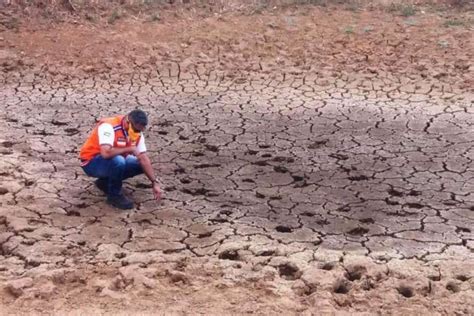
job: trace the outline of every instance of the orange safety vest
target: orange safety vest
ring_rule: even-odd
[[[114,130],[115,135],[113,147],[122,147],[135,146],[140,142],[140,137],[135,141],[132,142],[129,138],[127,131],[123,127],[123,121],[126,117],[123,115],[114,117],[101,119],[96,125],[81,149],[80,152],[81,165],[84,166],[92,159],[100,153],[100,148],[98,132],[99,125],[104,123],[108,123],[112,125]],[[127,154],[122,155],[127,157]]]

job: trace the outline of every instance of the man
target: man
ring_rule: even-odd
[[[87,175],[93,177],[98,178],[95,182],[96,186],[107,195],[107,202],[113,206],[122,209],[130,209],[134,207],[134,203],[122,194],[122,184],[123,180],[144,173],[152,183],[153,194],[156,200],[160,199],[161,191],[158,183],[150,160],[146,153],[146,147],[143,132],[148,123],[148,118],[145,112],[137,109],[132,111],[127,115],[123,115],[109,118],[101,119],[94,128],[86,141],[80,151],[81,166]]]

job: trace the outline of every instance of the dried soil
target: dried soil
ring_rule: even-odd
[[[191,10],[176,15],[164,12],[156,22],[140,15],[95,22],[69,17],[64,23],[51,23],[41,19],[20,20],[20,25],[0,31],[0,101],[3,105],[0,120],[4,128],[0,140],[0,254],[1,310],[8,314],[176,314],[312,314],[331,313],[436,314],[469,314],[474,308],[474,225],[473,42],[473,13],[425,8],[408,17],[382,11],[306,6],[263,10],[249,14],[228,13],[211,15]],[[97,118],[127,111],[138,104],[150,114],[152,123],[147,133],[147,143],[165,193],[163,201],[155,203],[143,177],[127,182],[126,191],[138,205],[130,213],[113,210],[78,166],[77,150]]]

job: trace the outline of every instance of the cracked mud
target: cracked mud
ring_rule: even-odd
[[[3,74],[0,151],[0,275],[8,295],[6,302],[39,308],[28,300],[53,298],[61,293],[63,300],[90,290],[104,299],[128,301],[127,294],[137,291],[145,298],[164,291],[192,293],[203,291],[225,301],[225,294],[233,298],[221,307],[240,312],[250,312],[257,301],[260,314],[283,310],[301,313],[322,310],[367,310],[384,307],[404,311],[473,312],[474,268],[474,116],[472,91],[432,79],[400,77],[384,72],[370,73],[318,72],[254,74],[228,78],[222,72],[197,68],[187,71],[177,62],[152,73],[143,73],[80,77],[64,82],[23,71],[18,79]],[[165,199],[160,203],[154,202],[147,181],[141,176],[127,182],[124,189],[138,204],[130,213],[109,208],[101,194],[79,168],[77,150],[97,118],[127,111],[136,104],[150,114],[152,123],[147,132],[147,146],[161,180]],[[238,284],[268,298],[246,300],[233,292]],[[177,307],[168,307],[169,311],[184,312]],[[210,312],[198,304],[195,310]],[[194,303],[203,301],[194,295]]]

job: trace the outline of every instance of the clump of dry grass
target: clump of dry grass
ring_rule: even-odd
[[[234,12],[261,13],[266,10],[292,6],[310,5],[323,7],[338,6],[354,12],[367,8],[372,9],[384,9],[406,17],[414,15],[418,10],[418,5],[445,5],[459,8],[473,5],[472,0],[420,0],[416,6],[411,0],[110,0],[106,1],[100,0],[0,0],[0,9],[5,8],[32,16],[36,15],[51,19],[66,14],[73,14],[84,18],[89,21],[95,20],[100,16],[105,18],[109,24],[113,23],[129,13],[133,15],[146,15],[148,20],[156,21],[160,20],[158,12],[163,9],[180,10],[193,8],[206,10],[213,13]]]

